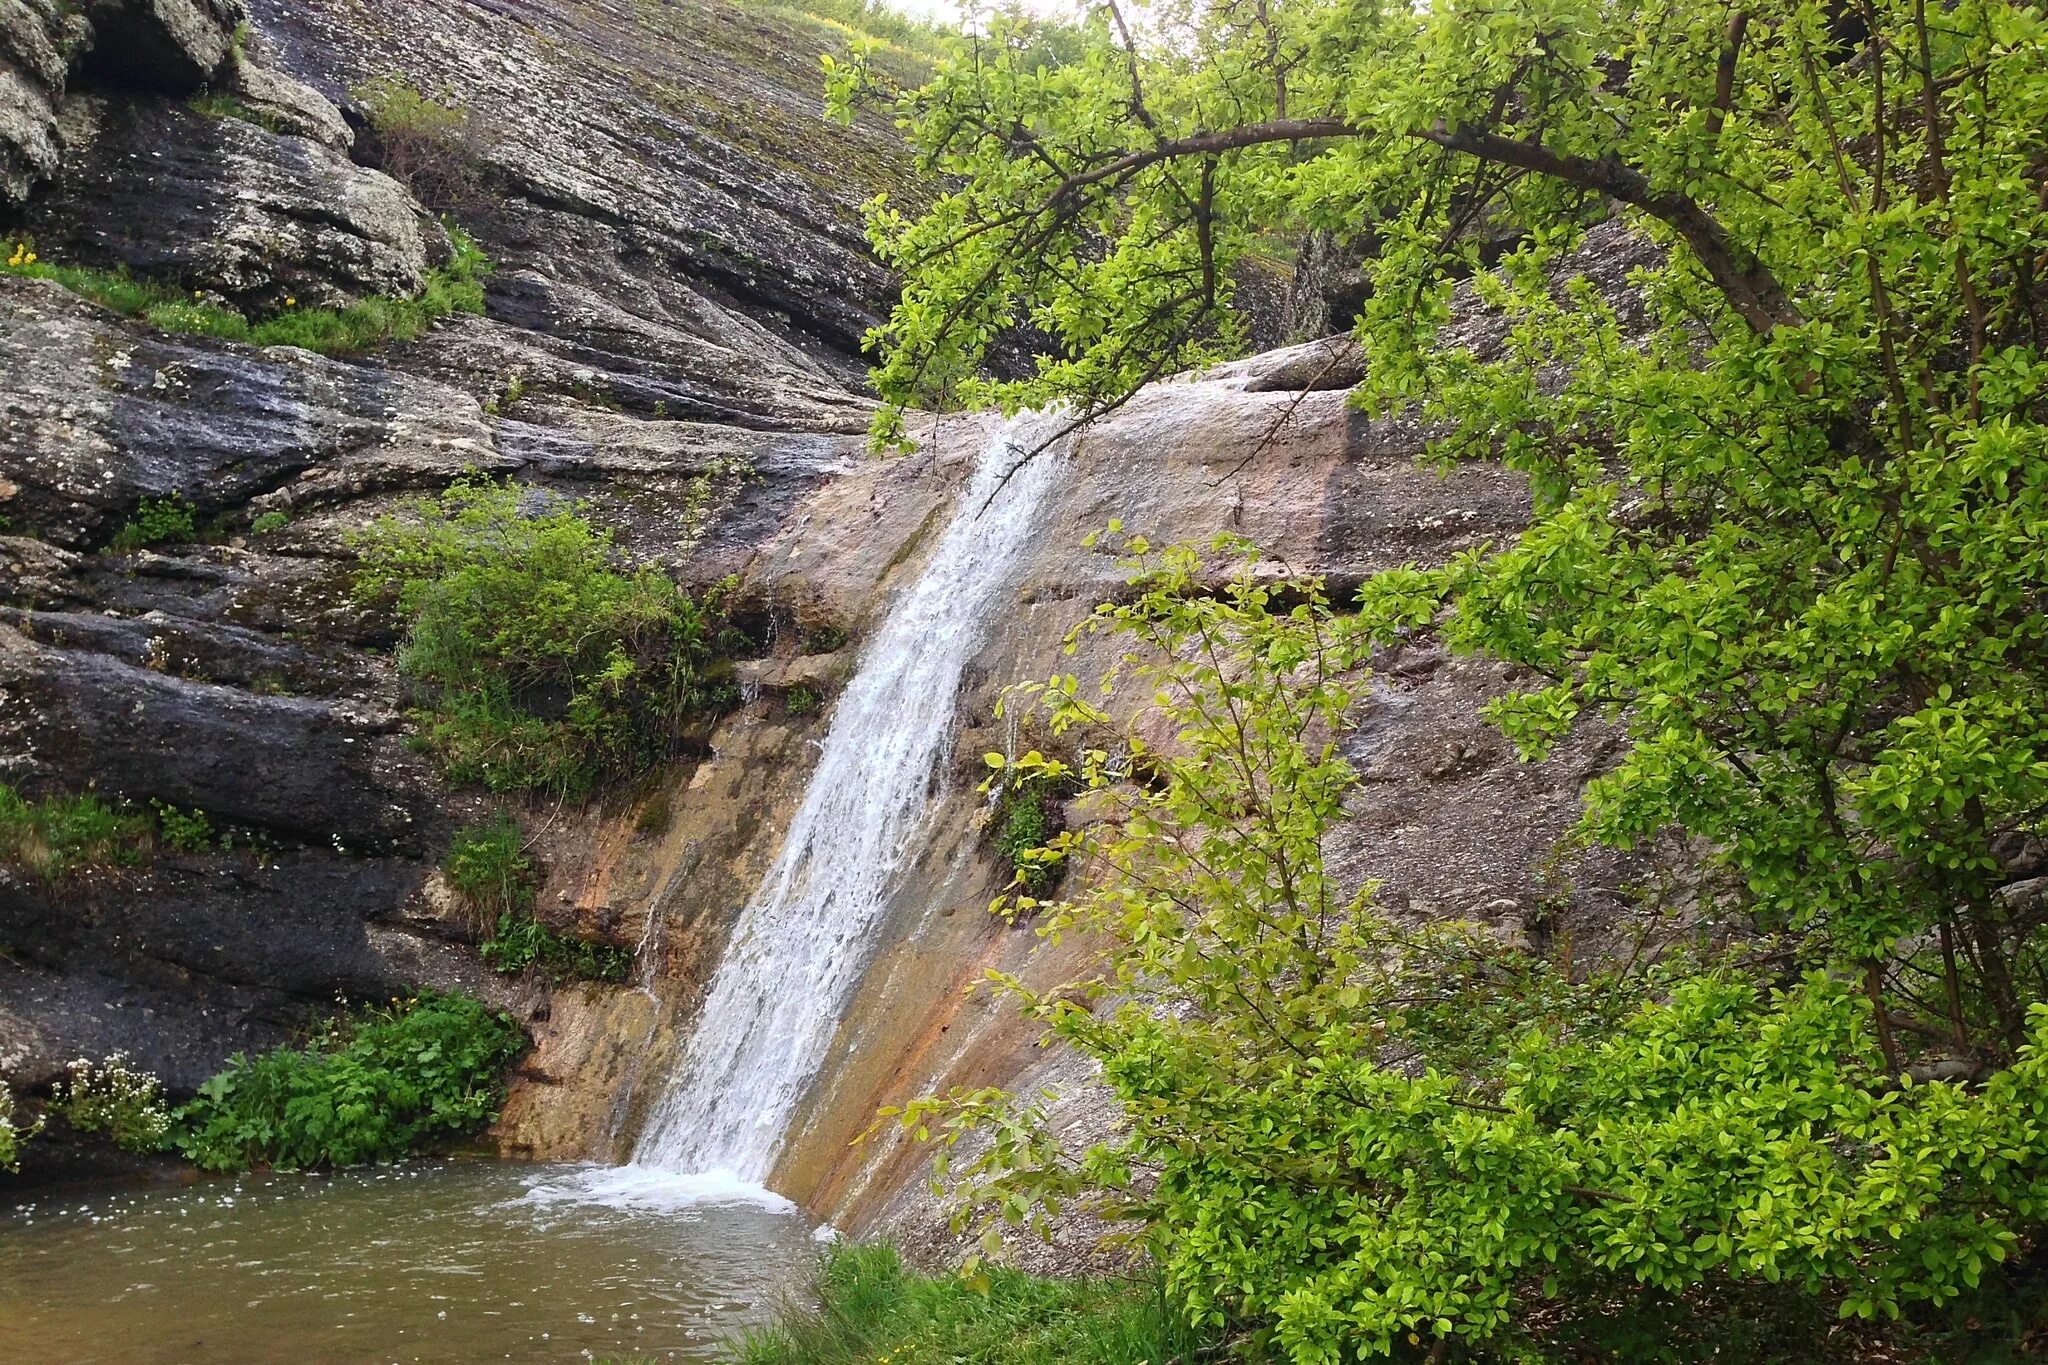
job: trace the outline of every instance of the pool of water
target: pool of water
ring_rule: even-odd
[[[799,1291],[819,1249],[802,1216],[772,1202],[732,1202],[698,1188],[620,1187],[595,1169],[472,1162],[426,1162],[328,1175],[248,1175],[179,1186],[128,1187],[45,1196],[0,1206],[0,1360],[15,1365],[175,1363],[321,1365],[348,1363],[719,1359],[722,1346]]]

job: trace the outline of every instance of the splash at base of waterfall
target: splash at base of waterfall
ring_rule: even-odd
[[[796,1205],[757,1182],[745,1180],[730,1171],[678,1173],[640,1165],[574,1167],[531,1184],[519,1203],[543,1207],[561,1204],[591,1204],[632,1212],[673,1212],[700,1206],[747,1205],[773,1213],[796,1213]]]

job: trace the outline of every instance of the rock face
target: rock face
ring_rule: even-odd
[[[70,62],[89,41],[91,32],[83,17],[58,0],[0,0],[0,211],[25,201],[31,187],[56,172],[61,155],[56,112],[64,99]]]
[[[221,77],[234,59],[239,31],[248,18],[242,0],[89,0],[87,14],[99,38],[91,63],[97,72],[116,81],[173,94],[190,93]]]

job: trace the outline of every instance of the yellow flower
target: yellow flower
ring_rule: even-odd
[[[284,306],[288,308],[293,308],[297,306],[297,302],[295,297],[288,296],[284,301]]]

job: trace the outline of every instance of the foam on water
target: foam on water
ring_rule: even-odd
[[[516,1203],[545,1208],[557,1205],[597,1205],[634,1212],[672,1212],[708,1205],[749,1205],[774,1213],[795,1213],[796,1206],[785,1198],[726,1169],[682,1174],[640,1165],[589,1165],[534,1178]]]

